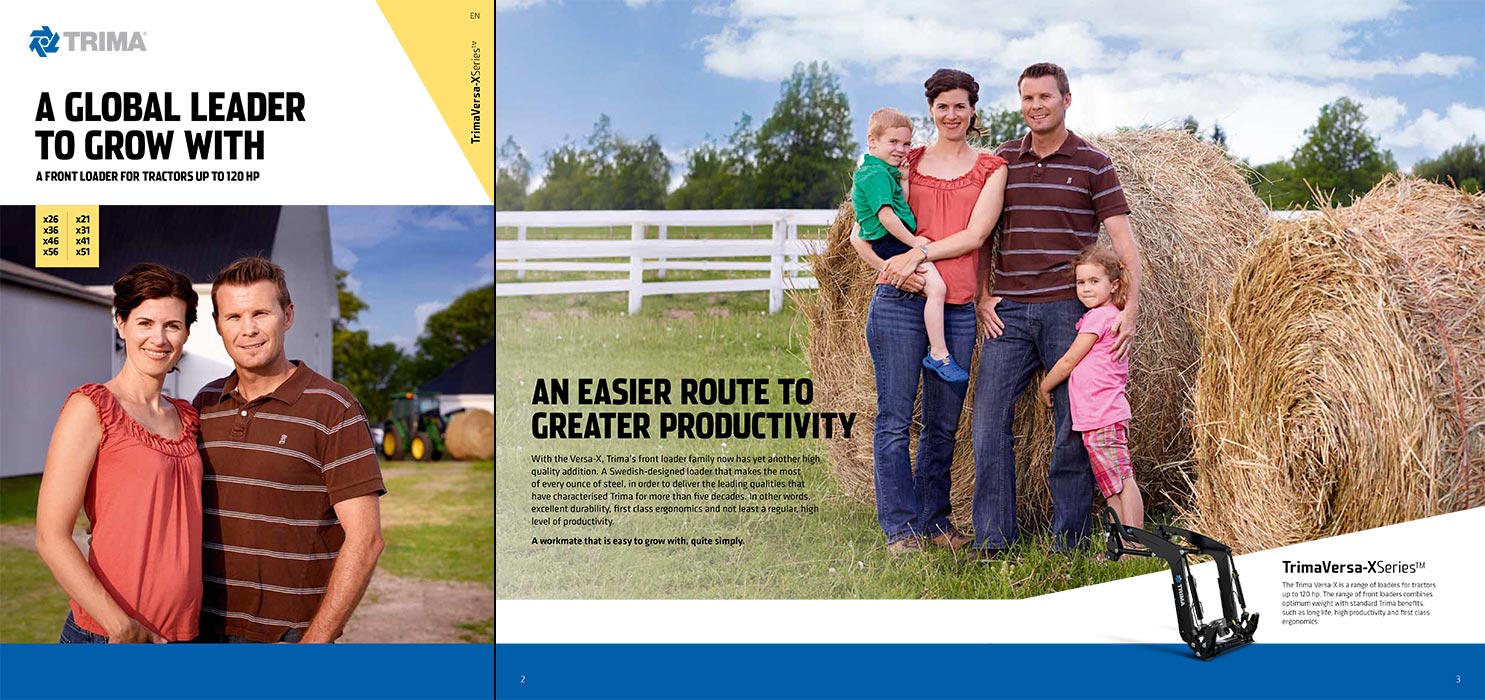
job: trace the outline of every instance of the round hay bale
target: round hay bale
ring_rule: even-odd
[[[1276,225],[1241,267],[1223,309],[1214,317],[1217,332],[1206,335],[1194,409],[1199,473],[1194,489],[1199,529],[1245,553],[1467,508],[1485,503],[1485,314],[1479,289],[1485,281],[1485,198],[1421,180],[1388,178],[1348,208],[1322,208],[1319,214]]]
[[[1199,347],[1196,333],[1205,327],[1209,308],[1226,293],[1236,266],[1255,233],[1268,227],[1268,211],[1252,193],[1238,169],[1220,148],[1199,142],[1183,131],[1129,130],[1087,139],[1113,158],[1132,210],[1130,218],[1141,249],[1144,273],[1137,340],[1132,359],[1128,396],[1134,416],[1129,431],[1136,471],[1151,509],[1187,504],[1192,461],[1188,417]],[[876,275],[857,257],[848,240],[854,217],[848,202],[828,231],[825,250],[810,261],[820,287],[817,295],[800,294],[795,298],[809,325],[808,356],[820,406],[859,414],[852,440],[827,440],[832,473],[846,493],[870,505],[873,501],[872,427],[876,412],[873,370],[863,331]],[[1022,530],[1035,531],[1049,526],[1051,509],[1046,477],[1051,458],[1053,430],[1051,416],[1028,390],[1017,405],[1014,431],[1017,437],[1018,517]],[[958,433],[952,469],[951,501],[956,524],[968,531],[974,478],[971,430],[973,379]],[[977,359],[968,366],[977,375]]]
[[[460,460],[481,460],[490,459],[494,453],[494,421],[493,414],[483,409],[470,409],[454,414],[449,421],[445,433],[445,442],[450,456]]]

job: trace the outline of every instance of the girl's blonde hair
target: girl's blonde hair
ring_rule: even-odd
[[[1071,265],[1076,280],[1076,268],[1082,265],[1095,265],[1102,268],[1113,283],[1111,290],[1111,302],[1118,308],[1123,310],[1126,301],[1125,288],[1122,276],[1124,268],[1119,259],[1112,249],[1102,244],[1096,244],[1085,249],[1073,259]]]

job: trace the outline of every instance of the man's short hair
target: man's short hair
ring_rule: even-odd
[[[906,127],[912,129],[912,122],[904,113],[892,108],[881,108],[871,114],[868,123],[868,138],[877,138],[888,129]]]
[[[1047,62],[1033,64],[1024,69],[1017,81],[1018,92],[1022,82],[1026,79],[1050,76],[1055,76],[1060,95],[1065,96],[1070,94],[1069,80],[1066,71],[1056,64]]]
[[[215,295],[219,287],[225,284],[244,286],[260,281],[271,281],[275,283],[278,293],[278,301],[282,309],[286,310],[292,302],[283,268],[268,259],[261,257],[245,257],[235,261],[219,272],[213,283],[211,294],[213,305],[213,318],[217,317],[217,301]]]

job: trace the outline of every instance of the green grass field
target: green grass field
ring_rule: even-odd
[[[494,526],[490,515],[494,508],[493,463],[447,463],[383,462],[383,469],[395,472],[385,478],[390,495],[382,500],[383,535],[386,545],[378,567],[401,576],[432,580],[475,582],[494,586]],[[69,600],[37,554],[29,548],[0,544],[0,643],[42,643],[56,641]],[[34,528],[39,475],[0,479],[0,524],[21,528]],[[491,643],[490,619],[476,619],[460,624],[459,637],[471,642]]]
[[[378,566],[394,574],[424,579],[480,582],[493,587],[494,571],[494,527],[490,515],[494,509],[493,462],[483,462],[461,468],[457,473],[431,478],[426,474],[416,473],[385,477],[389,495],[384,501],[383,532],[386,544]],[[441,463],[429,463],[434,470]]]
[[[43,643],[56,642],[68,611],[68,597],[33,550],[0,544],[0,612],[0,643]]]
[[[533,389],[537,378],[616,377],[804,377],[810,374],[802,356],[806,325],[790,308],[776,315],[762,313],[762,301],[736,294],[666,298],[630,318],[591,297],[497,300],[497,332],[502,352],[497,374],[496,595],[501,598],[1006,598],[1027,597],[1158,570],[1160,563],[1147,559],[1105,565],[1084,556],[1049,555],[1045,540],[1025,539],[1002,561],[980,566],[941,550],[895,560],[888,557],[873,509],[843,496],[829,476],[820,442],[808,439],[741,441],[689,440],[540,440],[532,437]],[[592,455],[611,452],[643,454],[790,455],[821,458],[803,469],[806,488],[819,511],[812,515],[688,514],[684,517],[619,515],[615,526],[551,528],[532,525],[532,454]],[[743,537],[742,547],[700,546],[616,547],[532,544],[532,537],[572,536],[664,538],[675,536]],[[725,316],[700,312],[713,303],[737,310]],[[858,424],[858,439],[869,440],[869,426]]]
[[[0,524],[35,525],[37,497],[41,480],[41,475],[6,478],[0,481]]]

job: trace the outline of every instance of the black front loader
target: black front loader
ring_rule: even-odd
[[[1181,637],[1201,660],[1207,660],[1252,642],[1260,614],[1246,611],[1241,587],[1230,547],[1202,534],[1173,526],[1155,525],[1152,532],[1121,524],[1113,508],[1106,508],[1103,514],[1107,557],[1110,562],[1125,554],[1136,556],[1157,556],[1168,562],[1173,578],[1173,592]],[[1187,562],[1189,555],[1210,555],[1217,563],[1222,602],[1222,618],[1202,624],[1202,607]],[[1144,548],[1132,549],[1126,546],[1128,539],[1138,542]]]

